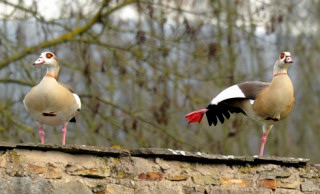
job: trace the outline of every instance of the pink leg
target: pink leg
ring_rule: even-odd
[[[62,137],[63,135],[62,140],[62,145],[65,145],[65,139],[67,132],[67,125],[65,125],[67,124],[63,125],[62,132]]]
[[[39,130],[39,134],[41,139],[41,143],[44,144],[44,137],[45,133],[44,132],[43,127],[44,126],[40,125]]]
[[[263,156],[264,148],[265,144],[267,140],[268,133],[263,133],[261,139],[261,147],[259,156]]]

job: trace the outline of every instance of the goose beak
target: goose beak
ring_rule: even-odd
[[[40,65],[45,63],[44,59],[41,57],[40,57],[32,64],[35,65]]]
[[[287,57],[286,58],[285,63],[293,63],[293,61],[291,57],[289,56]]]

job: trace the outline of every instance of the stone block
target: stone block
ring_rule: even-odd
[[[101,166],[95,167],[91,167],[87,168],[87,167],[75,164],[73,165],[67,165],[66,168],[66,172],[71,175],[75,175],[80,176],[89,177],[104,178],[110,176],[110,169],[106,167]]]
[[[63,174],[63,172],[61,168],[60,167],[56,167],[55,165],[48,163],[45,175],[45,178],[50,179],[58,179],[62,178]]]
[[[272,169],[274,170],[267,170],[260,172],[259,178],[260,180],[265,179],[269,179],[282,178],[286,178],[290,176],[292,174],[289,171],[285,170],[278,170]]]
[[[295,189],[299,189],[300,187],[301,182],[300,181],[299,179],[278,179],[276,182],[277,188]]]
[[[313,183],[313,181],[309,180],[306,181],[301,183],[301,191],[304,192],[312,192],[319,191],[319,186]]]
[[[162,184],[158,184],[158,185],[152,188],[150,188],[150,193],[159,194],[178,194],[178,192],[177,192],[175,187],[170,187],[167,185]]]
[[[29,177],[8,177],[4,178],[0,178],[0,193],[3,194],[29,194],[48,193],[52,193],[53,189],[51,184],[45,179],[40,177],[33,179]]]
[[[92,194],[92,192],[87,186],[80,182],[76,181],[68,181],[58,180],[60,181],[56,181],[52,182],[53,187],[53,191],[52,194]]]
[[[0,157],[0,167],[5,168],[7,168],[7,154],[5,153],[3,154],[1,154]]]
[[[213,178],[209,175],[204,175],[197,173],[192,176],[192,180],[194,184],[201,185],[220,185],[220,183],[218,179],[215,179]]]
[[[131,188],[125,186],[114,184],[109,184],[107,185],[105,190],[97,193],[98,194],[134,194],[134,190],[135,189]]]
[[[189,177],[190,176],[186,174],[184,175],[179,175],[167,177],[167,180],[174,181],[184,181],[188,179]]]
[[[234,178],[221,178],[220,181],[221,185],[233,185],[244,186],[248,186],[248,184],[252,184],[252,181],[250,180],[232,179]]]

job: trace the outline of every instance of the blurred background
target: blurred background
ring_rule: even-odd
[[[320,83],[319,56],[320,44],[320,2],[303,0],[284,1],[280,0],[202,0],[64,0],[1,0],[0,5],[0,140],[5,142],[22,143],[40,143],[37,124],[24,108],[22,101],[26,93],[41,80],[45,73],[45,67],[31,65],[43,51],[53,51],[61,61],[59,80],[73,87],[82,99],[82,110],[77,117],[77,124],[69,124],[66,143],[73,144],[104,146],[120,145],[128,148],[147,147],[158,147],[232,155],[255,155],[259,153],[262,130],[261,124],[251,120],[240,114],[236,115],[222,125],[209,127],[205,118],[200,124],[196,123],[188,126],[185,116],[189,112],[203,108],[222,90],[230,85],[246,81],[271,81],[273,65],[281,51],[291,51],[294,61],[289,70],[295,89],[296,104],[289,118],[275,125],[269,135],[265,150],[265,155],[311,158],[312,162],[320,162],[320,111],[319,107]],[[45,142],[49,144],[61,144],[61,126],[55,127],[45,126]]]

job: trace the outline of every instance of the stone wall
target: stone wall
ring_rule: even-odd
[[[0,148],[1,152],[0,159],[0,193],[52,193],[61,194],[74,193],[78,194],[95,193],[121,193],[125,194],[138,193],[171,193],[281,193],[320,193],[319,166],[310,164],[307,159],[268,157],[244,157],[213,155],[202,153],[193,153],[168,149],[142,149],[129,150],[103,147],[77,146],[23,145],[17,145],[1,144]]]

